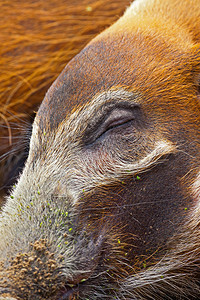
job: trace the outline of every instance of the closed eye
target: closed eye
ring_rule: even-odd
[[[116,128],[122,125],[124,125],[135,119],[133,112],[126,109],[123,109],[117,108],[113,110],[112,110],[108,117],[105,120],[101,125],[98,131],[98,133],[96,139],[108,131],[114,128]]]
[[[108,133],[109,131],[113,133],[123,134],[123,131],[119,131],[120,128],[124,129],[130,126],[135,119],[136,123],[141,122],[141,111],[140,106],[129,102],[123,101],[119,103],[111,103],[111,106],[100,109],[96,114],[97,115],[92,117],[85,132],[84,141],[86,145],[92,144],[98,139]],[[117,129],[117,131],[114,130]]]

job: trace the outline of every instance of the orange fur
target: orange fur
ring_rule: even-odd
[[[0,294],[9,293],[17,298],[60,299],[135,299],[139,300],[156,299],[198,299],[200,294],[199,276],[200,256],[199,207],[200,174],[199,170],[200,152],[200,117],[199,113],[200,83],[200,11],[199,0],[136,0],[119,20],[92,40],[80,53],[71,60],[49,89],[39,109],[34,122],[29,154],[24,170],[1,212],[0,224]],[[54,259],[53,268],[49,270],[51,253]],[[8,124],[6,112],[2,112],[3,121]],[[39,80],[43,85],[43,76]]]

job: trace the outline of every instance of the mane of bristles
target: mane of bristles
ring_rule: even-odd
[[[7,157],[17,154],[21,150],[15,147],[17,141],[23,137],[23,131],[19,125],[23,124],[22,120],[31,122],[30,118],[37,109],[43,98],[47,90],[70,59],[76,55],[92,38],[119,18],[130,2],[129,0],[98,0],[94,1],[90,0],[70,0],[28,1],[23,0],[19,1],[6,0],[0,3],[0,40],[1,44],[0,51],[0,154],[0,190],[3,183],[3,178],[6,171],[6,161],[1,159],[6,152],[10,152]],[[14,126],[11,122],[15,122]]]

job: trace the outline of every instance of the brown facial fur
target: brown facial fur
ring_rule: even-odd
[[[2,211],[0,229],[1,268],[0,293],[20,299],[108,299],[199,299],[200,294],[199,281],[200,250],[199,237],[199,167],[200,153],[199,149],[200,131],[199,103],[200,41],[200,6],[198,1],[154,0],[138,0],[129,8],[121,19],[94,39],[75,57],[70,61],[46,94],[34,121],[29,154],[23,173]]]

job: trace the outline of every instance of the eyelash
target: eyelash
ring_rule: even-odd
[[[113,129],[128,125],[129,123],[133,122],[133,120],[129,120],[129,121],[116,125],[111,126],[109,127],[100,134],[96,139],[100,138],[101,137],[106,133],[112,130]]]

